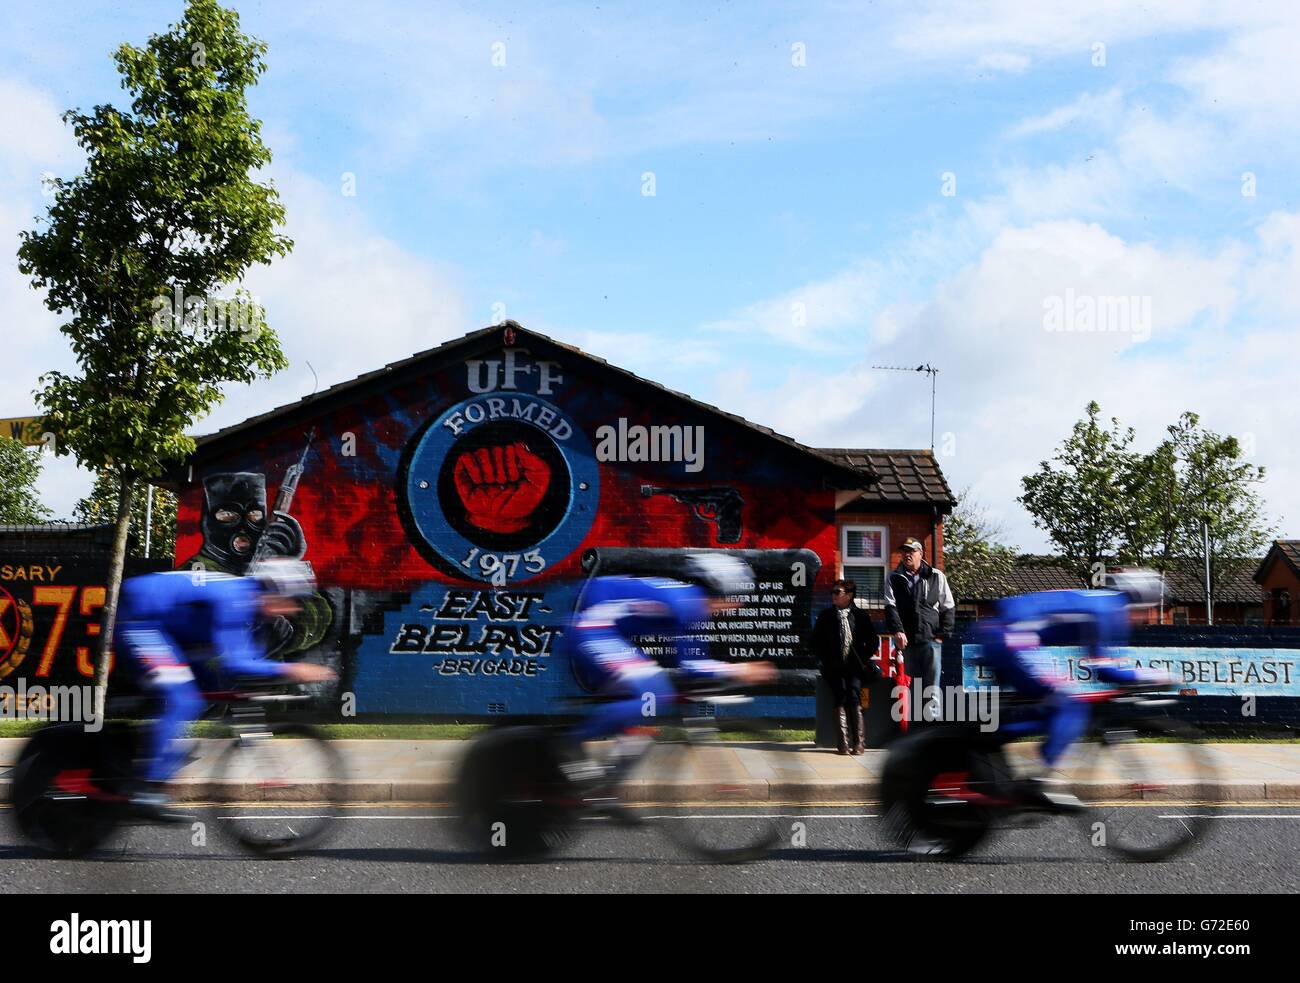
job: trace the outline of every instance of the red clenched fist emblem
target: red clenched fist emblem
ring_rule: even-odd
[[[522,529],[542,499],[550,483],[551,469],[547,463],[529,450],[524,442],[518,441],[509,445],[481,448],[461,454],[454,466],[454,482],[470,523],[479,528],[496,533],[513,533]]]

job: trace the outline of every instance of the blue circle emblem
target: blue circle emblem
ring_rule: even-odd
[[[412,522],[424,545],[462,577],[501,585],[535,578],[579,548],[593,524],[599,498],[599,469],[587,437],[557,406],[535,396],[487,394],[468,398],[440,414],[417,438],[404,475],[403,492]]]

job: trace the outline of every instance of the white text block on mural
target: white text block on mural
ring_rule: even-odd
[[[1121,647],[1112,652],[1122,665],[1154,668],[1171,674],[1179,688],[1207,696],[1261,696],[1300,697],[1300,649],[1179,647]],[[1094,689],[1107,688],[1095,676],[1083,648],[1039,648],[1034,656],[1042,661],[1043,670],[1083,688]],[[981,645],[962,645],[963,685],[969,688],[995,685],[993,671],[979,660]]]

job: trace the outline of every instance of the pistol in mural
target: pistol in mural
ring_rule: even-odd
[[[736,489],[725,486],[694,488],[674,488],[650,485],[641,485],[641,493],[643,497],[666,495],[690,507],[696,518],[714,524],[716,528],[715,534],[717,543],[738,543],[743,535],[742,515],[744,500]]]
[[[314,437],[314,431],[308,437],[300,459],[287,469],[268,520],[266,478],[261,472],[235,472],[211,474],[204,479],[204,498],[200,522],[204,542],[198,552],[184,566],[243,576],[255,560],[273,557],[305,558],[308,545],[300,523],[289,513]],[[277,618],[266,625],[262,639],[270,655],[280,657],[313,649],[323,641],[334,617],[330,602],[319,592],[304,602],[301,613],[293,618]]]

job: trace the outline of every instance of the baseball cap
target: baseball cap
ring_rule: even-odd
[[[920,541],[913,537],[907,537],[901,545],[901,550],[923,550],[923,546]]]

